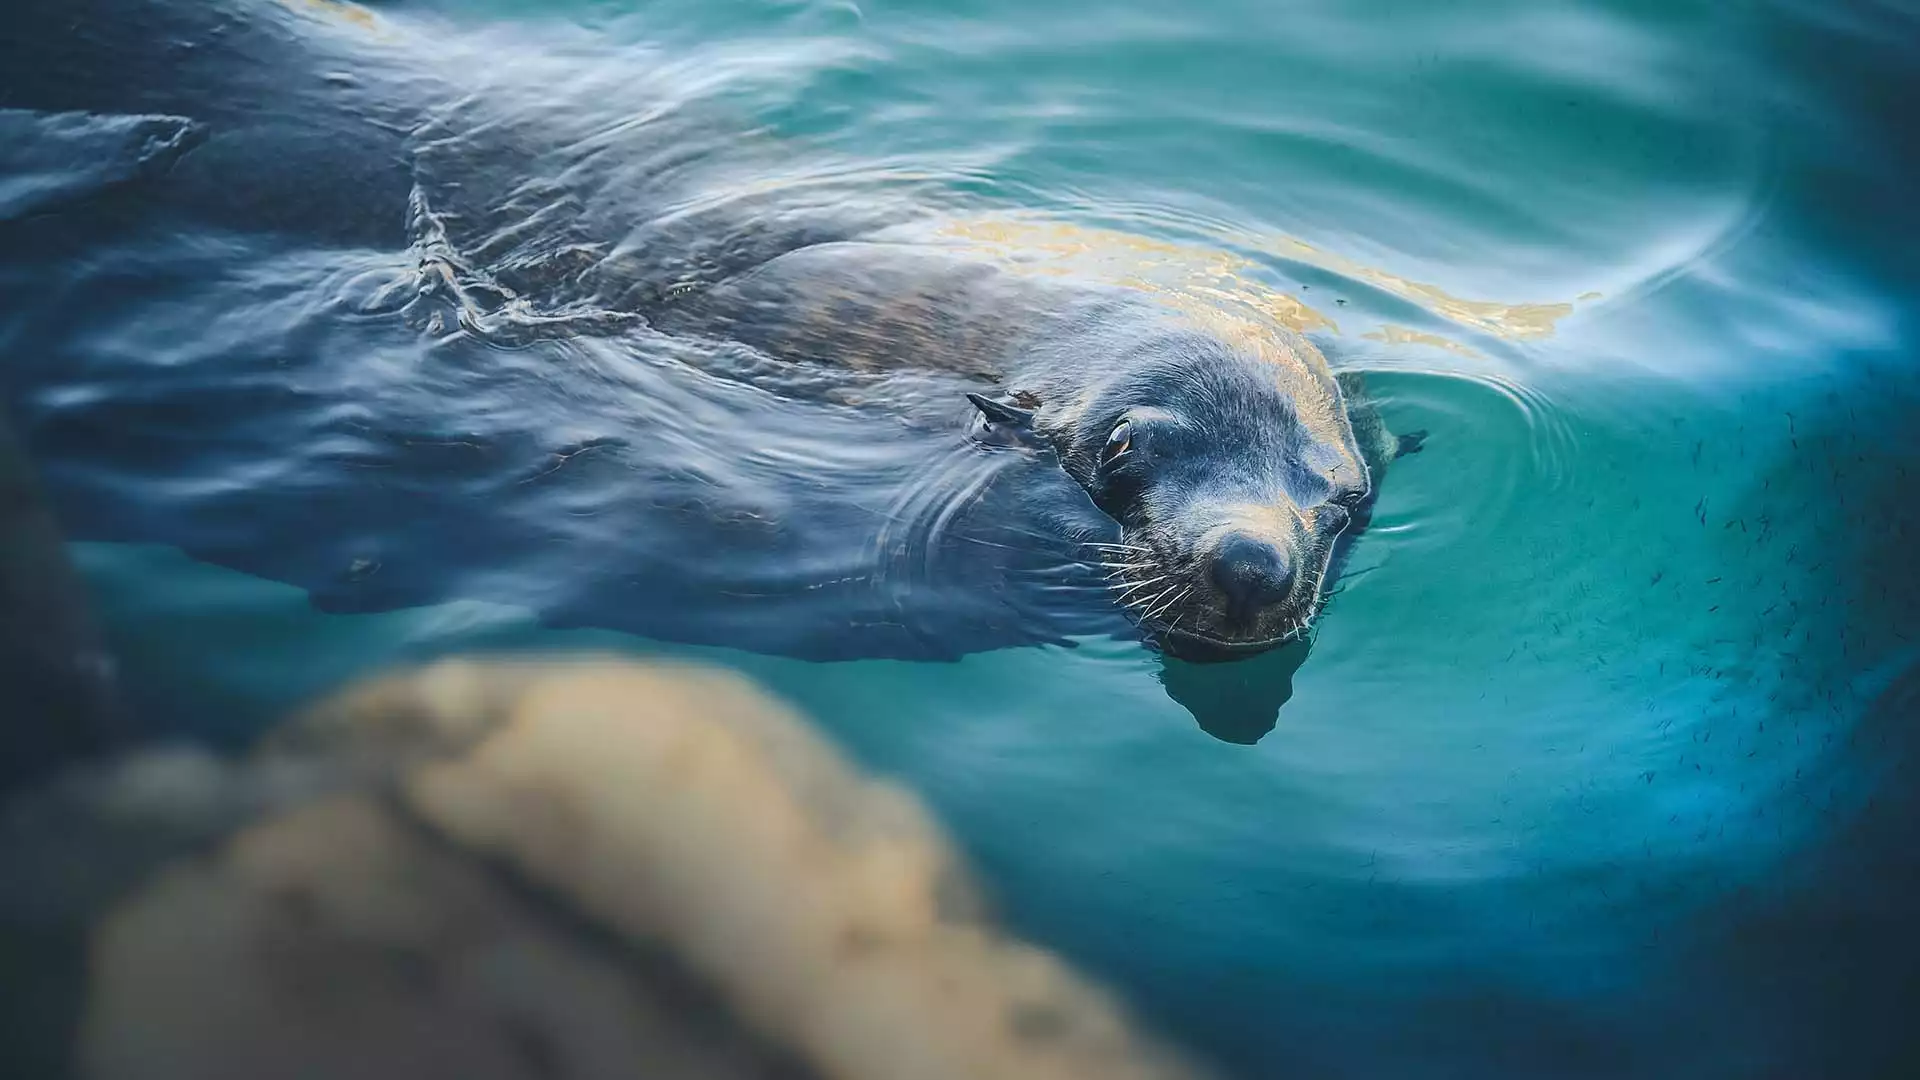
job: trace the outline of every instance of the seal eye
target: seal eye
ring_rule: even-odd
[[[1132,426],[1130,422],[1122,421],[1111,432],[1103,450],[1102,457],[1103,464],[1112,461],[1129,449],[1132,435]]]

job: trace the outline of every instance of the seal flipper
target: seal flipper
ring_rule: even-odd
[[[179,116],[78,113],[49,113],[0,107],[0,159],[6,163],[0,188],[0,223],[58,211],[105,191],[129,186],[164,173],[207,136],[203,126]]]
[[[343,8],[221,0],[19,0],[8,6],[6,32],[0,35],[0,107],[14,132],[30,117],[52,137],[107,146],[141,135],[149,144],[133,146],[144,160],[114,166],[129,179],[143,180],[142,193],[203,224],[243,231],[273,230],[324,243],[385,249],[405,246],[407,197],[413,183],[405,153],[406,133],[418,120],[407,103],[418,97],[423,77],[364,44],[372,35]]]

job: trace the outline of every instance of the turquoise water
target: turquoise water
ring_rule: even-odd
[[[1366,368],[1394,427],[1431,431],[1427,450],[1398,464],[1311,647],[1202,671],[1164,663],[1125,638],[979,651],[950,662],[803,660],[591,629],[553,629],[488,589],[401,611],[321,614],[301,589],[193,560],[163,542],[76,545],[129,677],[161,727],[239,743],[290,704],[389,663],[471,648],[694,654],[752,674],[805,708],[865,763],[924,792],[984,871],[1008,922],[1108,980],[1151,1021],[1233,1076],[1911,1076],[1920,949],[1906,919],[1920,874],[1901,832],[1913,818],[1912,721],[1920,701],[1920,507],[1920,372],[1914,352],[1914,138],[1901,119],[1920,24],[1891,5],[1619,3],[703,3],[658,3],[395,5],[394,18],[450,18],[449,54],[531,94],[551,71],[661,80],[763,128],[802,161],[881,201],[906,177],[966,205],[1233,253],[1249,278],[1290,300],[1335,363]],[[96,288],[103,258],[48,293],[13,269],[5,348],[21,367],[40,349],[90,362],[36,381],[21,400],[55,498],[94,522],[101,493],[159,507],[301,483],[311,450],[292,439],[281,459],[237,458],[214,431],[158,480],[96,427],[60,427],[115,392],[115,358],[201,367],[318,332],[314,304],[378,262],[302,261],[282,253],[151,300]],[[337,369],[372,399],[401,384],[410,344]],[[216,265],[218,238],[168,236]],[[465,421],[477,407],[408,400]]]

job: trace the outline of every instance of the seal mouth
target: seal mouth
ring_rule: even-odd
[[[1203,633],[1168,627],[1150,628],[1150,632],[1168,654],[1181,659],[1197,662],[1222,662],[1247,658],[1305,638],[1308,627],[1304,622],[1284,633],[1260,639],[1226,639]]]

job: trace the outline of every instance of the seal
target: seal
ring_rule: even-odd
[[[1279,324],[1160,294],[1032,275],[944,250],[872,240],[803,246],[710,286],[687,289],[646,314],[655,324],[677,332],[725,336],[787,361],[881,369],[904,364],[956,373],[988,385],[966,395],[975,410],[969,434],[984,445],[1042,451],[1073,479],[1113,528],[1084,530],[1118,604],[1129,610],[1150,639],[1187,659],[1224,659],[1268,650],[1305,632],[1321,606],[1339,552],[1366,523],[1381,480],[1393,458],[1420,450],[1426,433],[1390,434],[1358,373],[1335,374],[1313,343]]]
[[[488,81],[528,76],[532,55],[477,70],[447,27],[332,3],[30,0],[0,47],[0,108],[158,116],[182,132],[160,167],[130,173],[157,205],[231,234],[297,236],[320,246],[413,253],[419,266],[396,301],[382,292],[361,314],[397,313],[435,342],[465,335],[514,349],[568,335],[655,347],[664,340],[710,344],[698,362],[712,368],[739,352],[789,368],[880,378],[914,371],[942,381],[944,437],[1032,461],[1009,512],[1064,543],[1108,610],[1128,614],[1150,643],[1192,660],[1241,657],[1301,636],[1315,617],[1393,457],[1419,448],[1421,436],[1388,433],[1357,374],[1335,374],[1321,352],[1285,319],[1199,292],[1040,272],[941,236],[938,199],[855,181],[735,184],[717,192],[702,177],[797,175],[793,148],[735,139],[704,112],[672,101],[637,115],[600,102],[635,73],[621,68],[562,102]],[[186,549],[303,585],[330,610],[373,610],[445,599],[441,590],[480,580],[557,622],[689,635],[701,604],[780,594],[816,604],[776,634],[762,615],[712,619],[711,641],[815,656],[821,622],[874,634],[876,656],[924,644],[888,583],[852,563],[870,545],[870,532],[826,558],[781,547],[810,512],[814,534],[840,544],[863,519],[842,508],[724,508],[708,516],[736,522],[815,580],[694,589],[678,578],[715,544],[659,512],[632,519],[662,555],[644,575],[622,565],[618,577],[656,583],[631,601],[591,582],[563,601],[522,587],[529,575],[457,573],[448,552],[500,562],[620,534],[603,488],[550,510],[495,514],[484,542],[449,476],[540,441],[531,413],[515,432],[418,432],[435,403],[401,398],[418,390],[343,372],[317,383],[353,388],[354,439],[382,455],[308,477],[329,513],[394,515],[340,529],[374,539],[351,551],[313,538],[314,501],[247,489],[250,505],[218,508],[248,526]],[[624,501],[646,507],[645,452],[620,437],[590,432],[511,485],[480,473],[471,488],[528,499],[556,483],[627,483]],[[106,521],[102,535],[170,541],[220,516],[159,507],[139,522]],[[691,484],[712,472],[690,459],[660,464],[660,501],[703,509],[720,500]],[[353,354],[339,346],[278,359],[270,381]],[[1000,611],[971,614],[983,641],[1013,640]],[[608,561],[603,546],[568,561],[573,575]],[[371,321],[335,320],[308,335],[317,339]],[[839,588],[857,617],[821,608]],[[76,453],[101,444],[76,428]],[[384,414],[370,398],[384,388],[394,399]],[[262,555],[279,527],[287,550]]]

